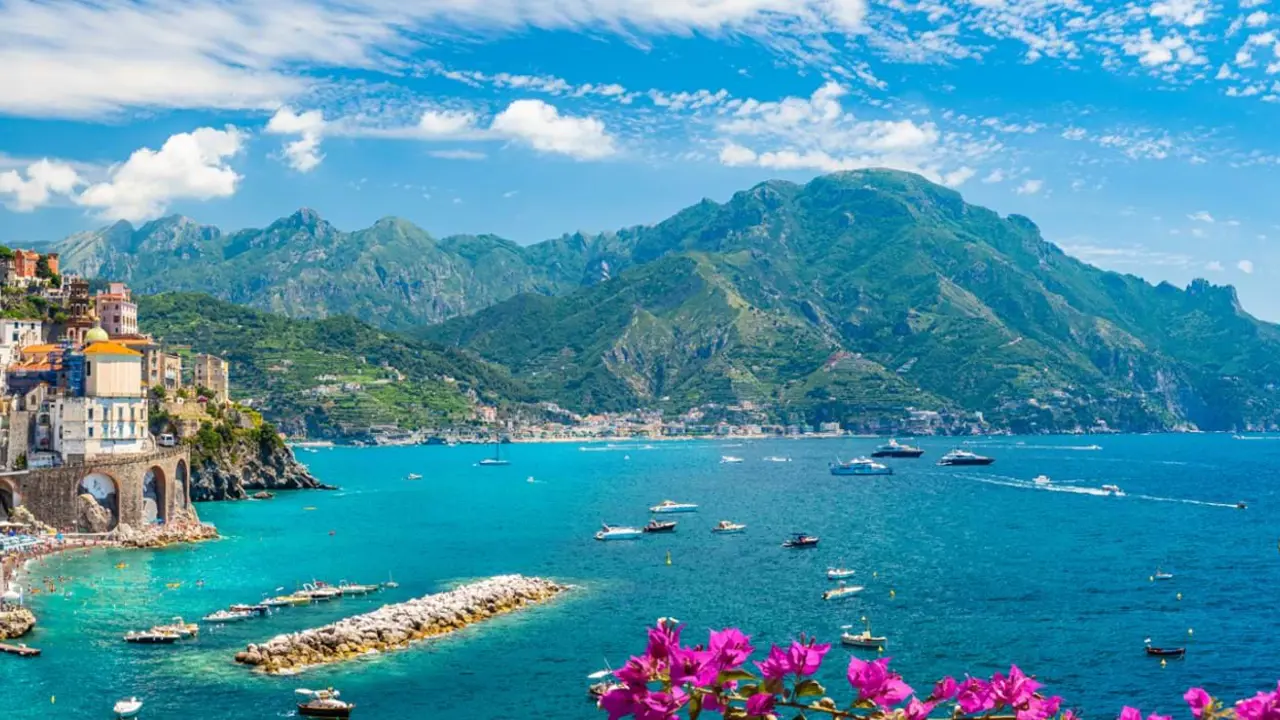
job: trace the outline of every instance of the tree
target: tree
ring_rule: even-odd
[[[47,255],[40,255],[37,261],[36,270],[36,276],[40,278],[51,279],[54,275],[54,274],[50,267]]]

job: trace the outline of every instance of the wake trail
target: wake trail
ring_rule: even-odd
[[[1012,478],[974,477],[956,474],[955,478],[966,478],[987,484],[1019,489],[1077,494],[1104,497],[1110,497],[1112,492],[1099,488],[1059,484],[1045,485],[1037,485],[1033,483]],[[1116,497],[1116,499],[1128,498],[1158,502],[1166,502],[1235,509],[1235,504],[1180,498],[1174,498],[1146,495],[1125,495]]]

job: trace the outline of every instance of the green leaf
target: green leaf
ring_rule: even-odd
[[[688,712],[689,720],[697,720],[701,712],[702,700],[702,695],[695,694],[690,701],[688,705]]]
[[[822,697],[825,693],[825,689],[818,681],[811,679],[806,679],[796,685],[794,693],[795,697]]]
[[[761,692],[760,686],[756,684],[748,684],[737,687],[736,694],[743,698],[749,698]]]
[[[728,682],[735,681],[739,682],[744,681],[753,681],[757,679],[752,673],[740,669],[721,672],[718,677],[718,683],[722,684]]]

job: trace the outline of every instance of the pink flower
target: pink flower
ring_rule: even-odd
[[[1079,718],[1073,710],[1066,710],[1062,715],[1061,720],[1080,720]]]
[[[1235,706],[1236,713],[1238,720],[1280,720],[1280,688],[1276,692],[1268,693],[1259,693],[1250,699],[1238,701]]]
[[[650,656],[632,656],[623,667],[613,672],[616,677],[631,688],[645,688],[656,674],[657,668],[656,662]]]
[[[1061,703],[1061,699],[1058,695],[1046,699],[1033,696],[1023,706],[1019,707],[1016,714],[1017,720],[1046,720],[1056,714]]]
[[[687,694],[677,688],[670,693],[661,692],[649,693],[636,704],[635,720],[674,720],[678,711],[688,700]]]
[[[997,706],[1021,707],[1029,701],[1041,684],[1025,675],[1017,666],[1013,664],[1007,677],[998,672],[993,675],[990,685],[990,689]]]
[[[988,684],[979,678],[967,677],[965,681],[960,685],[956,699],[962,711],[967,714],[976,713],[982,711],[994,709],[994,699]]]
[[[819,645],[811,641],[808,645],[794,640],[788,652],[791,669],[797,676],[806,676],[814,674],[820,666],[824,657],[830,649],[830,644]]]
[[[1190,707],[1192,713],[1195,718],[1200,718],[1206,709],[1213,701],[1212,697],[1202,688],[1189,688],[1183,697]]]
[[[791,665],[786,652],[773,644],[765,661],[755,663],[763,676],[767,680],[779,680],[791,672]]]
[[[607,712],[609,720],[615,720],[635,713],[637,705],[635,690],[628,688],[619,688],[610,691],[603,696],[600,701],[600,707]]]
[[[937,704],[932,701],[923,702],[913,697],[906,706],[905,713],[906,720],[926,720]]]
[[[677,626],[673,623],[667,622],[658,625],[648,630],[649,643],[645,653],[656,660],[664,660],[668,658],[671,651],[679,646],[680,635],[684,625]]]
[[[1134,707],[1124,706],[1120,714],[1118,720],[1142,720],[1141,711]]]
[[[958,691],[958,685],[954,678],[946,676],[936,683],[930,698],[935,701],[949,700],[955,697]]]
[[[755,649],[750,644],[750,638],[734,627],[717,632],[711,632],[709,642],[709,649],[720,669],[729,670],[741,667]]]
[[[749,698],[746,705],[746,711],[748,716],[763,716],[772,712],[775,706],[775,697],[769,693],[757,693]]]
[[[709,686],[714,684],[720,669],[714,664],[712,654],[706,651],[698,651],[677,647],[671,651],[669,671],[670,680],[673,685],[681,685],[687,682],[693,682],[699,686]]]
[[[883,708],[889,707],[900,703],[912,693],[912,689],[902,681],[899,675],[891,672],[887,669],[889,658],[883,658],[870,662],[863,661],[856,657],[852,657],[848,668],[847,677],[851,685],[858,690],[858,699],[870,701]]]

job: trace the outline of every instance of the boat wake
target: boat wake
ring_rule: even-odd
[[[1168,502],[1189,504],[1213,507],[1218,507],[1236,509],[1237,505],[1233,503],[1225,503],[1178,498],[1171,498],[1142,495],[1134,495],[1135,498],[1160,502]]]
[[[1038,485],[1033,482],[1004,477],[978,477],[956,474],[952,476],[959,479],[968,479],[988,484],[1021,489],[1108,497],[1112,495],[1111,491],[1100,488],[1062,484],[1056,481],[1050,485]],[[1160,502],[1167,502],[1236,509],[1237,505],[1233,503],[1226,503],[1180,498],[1172,498],[1156,496],[1127,494],[1116,498],[1121,499],[1127,498]]]
[[[1088,451],[1101,451],[1103,447],[1095,444],[1085,445],[1045,445],[1041,444],[1035,445],[1023,443],[972,443],[966,442],[965,445],[980,445],[984,447],[1003,449],[1036,450]]]

